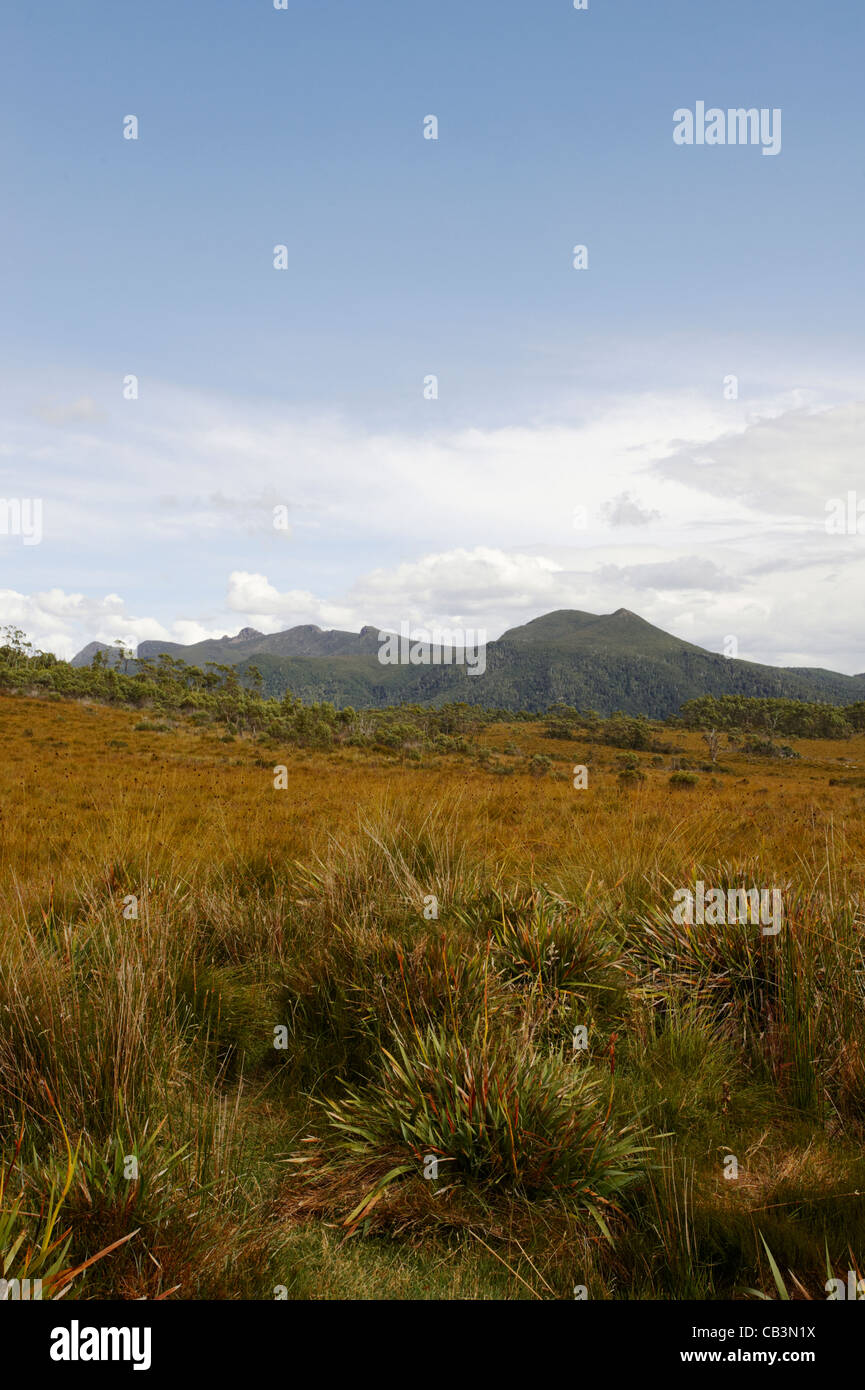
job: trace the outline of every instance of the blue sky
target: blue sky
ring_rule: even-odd
[[[238,627],[456,621],[497,631],[555,606],[610,611],[622,605],[715,650],[732,633],[750,658],[865,670],[852,617],[861,605],[864,537],[825,534],[826,501],[864,484],[861,465],[863,155],[860,99],[864,13],[859,3],[610,3],[413,3],[234,0],[36,6],[10,0],[2,30],[6,65],[0,98],[4,334],[0,495],[44,500],[44,539],[36,546],[0,534],[3,614],[64,655],[90,638],[193,637]],[[782,109],[783,146],[775,159],[752,147],[676,147],[673,110],[706,105]],[[290,508],[291,534],[273,532],[275,504]],[[139,400],[121,399],[125,374],[139,376]],[[572,269],[574,244],[589,246],[589,270]],[[288,246],[289,270],[273,270],[273,245]],[[125,115],[138,115],[139,140],[121,138]],[[439,118],[438,141],[421,138],[426,114]],[[423,399],[426,374],[438,375],[438,400]],[[723,397],[726,375],[738,376],[738,399]]]

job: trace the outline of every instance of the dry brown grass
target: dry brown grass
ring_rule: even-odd
[[[827,1235],[839,1251],[865,1230],[858,1199],[865,1102],[859,984],[841,977],[861,940],[865,845],[865,789],[829,783],[865,770],[865,741],[796,741],[799,761],[780,763],[722,751],[723,772],[700,772],[696,788],[670,787],[672,757],[639,754],[644,781],[623,785],[614,748],[544,739],[539,724],[493,725],[478,735],[492,765],[469,755],[431,755],[421,762],[351,749],[313,754],[178,723],[165,733],[136,729],[141,713],[82,703],[0,697],[0,912],[0,1055],[6,1062],[0,1097],[6,1144],[23,1119],[32,1145],[22,1153],[21,1190],[36,1213],[63,1158],[60,1134],[40,1089],[47,1080],[81,1159],[67,1203],[73,1256],[81,1259],[136,1226],[141,1233],[87,1276],[91,1295],[155,1296],[179,1285],[179,1296],[267,1296],[282,1271],[297,1296],[344,1296],[345,1278],[364,1258],[329,1244],[317,1286],[309,1262],[324,1220],[340,1220],[340,1194],[363,1188],[360,1171],[301,1187],[286,1161],[322,1123],[308,1096],[336,1088],[346,1066],[367,1077],[406,965],[419,992],[442,932],[470,957],[486,940],[481,906],[492,895],[541,887],[591,909],[617,944],[618,993],[584,1004],[593,1028],[591,1062],[603,1074],[615,1049],[618,1117],[675,1137],[659,1143],[660,1167],[617,1230],[614,1250],[585,1236],[584,1273],[600,1296],[667,1296],[700,1296],[766,1280],[756,1232],[807,1277]],[[754,883],[789,885],[820,899],[803,979],[813,997],[790,1004],[782,1030],[771,1021],[747,1049],[685,996],[646,991],[641,952],[646,912],[669,904],[673,888],[738,868]],[[524,1295],[564,1296],[576,1277],[549,1213],[519,1211],[520,1241],[538,1223],[530,1273],[498,1208],[478,1223],[471,1193],[460,1195],[438,1224],[468,1231],[462,1244],[411,1251],[377,1296],[406,1288],[406,1268],[442,1295],[462,1287]],[[821,1031],[814,1109],[787,1082],[812,1016]],[[420,1221],[430,1194],[403,1188],[380,1204],[391,1242]],[[560,1003],[534,999],[518,1017],[539,1038],[558,1026]],[[146,1155],[138,1188],[111,1170],[118,1150]],[[668,736],[695,769],[707,759],[701,736],[676,731]],[[739,1156],[744,1178],[735,1190],[720,1177],[720,1147]],[[297,1058],[274,1056],[270,1033],[288,1019]],[[692,1204],[685,1216],[673,1172],[692,1163]],[[530,776],[525,760],[537,752],[553,759],[548,776]],[[392,1268],[372,1234],[368,1269]],[[589,763],[589,790],[573,789],[570,769]],[[423,920],[424,896],[439,897],[440,920]],[[139,899],[138,920],[123,919],[123,901],[131,893]],[[274,765],[288,767],[288,790],[273,788]],[[499,1003],[502,1021],[514,1007],[511,986]]]

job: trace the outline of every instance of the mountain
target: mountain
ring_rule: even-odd
[[[321,657],[363,655],[375,655],[378,649],[377,628],[366,626],[359,634],[336,630],[326,631],[310,623],[266,636],[252,628],[243,628],[236,636],[211,639],[187,646],[176,643],[149,640],[138,644],[137,657],[151,660],[163,653],[185,660],[188,664],[202,666],[209,661],[232,665],[254,660],[260,654],[277,657]]]
[[[92,641],[88,644],[72,658],[70,664],[74,667],[90,666],[97,652],[106,653],[106,664],[116,666],[120,664],[121,658],[116,647],[96,641]]]
[[[844,705],[865,699],[865,675],[849,676],[818,668],[781,668],[724,657],[675,637],[623,608],[604,616],[569,609],[552,612],[509,630],[486,646],[484,674],[469,675],[464,665],[383,665],[379,660],[379,628],[366,625],[359,634],[304,625],[267,636],[247,627],[237,634],[190,645],[149,641],[139,644],[138,658],[152,660],[164,652],[199,667],[210,661],[234,666],[242,680],[253,666],[260,672],[264,693],[280,696],[287,688],[306,702],[328,700],[338,706],[366,707],[405,703],[436,706],[454,700],[516,710],[540,711],[557,701],[606,715],[618,710],[661,718],[675,712],[684,702],[704,694],[779,697]],[[86,665],[100,644],[90,643],[72,662]]]

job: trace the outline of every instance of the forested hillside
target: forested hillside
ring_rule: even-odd
[[[455,702],[539,713],[558,701],[608,715],[617,710],[666,719],[686,702],[705,696],[785,699],[846,705],[865,699],[865,678],[818,669],[780,668],[725,657],[676,638],[624,609],[607,616],[561,609],[513,629],[486,645],[484,673],[472,674],[458,665],[387,665],[380,663],[378,629],[368,626],[359,633],[325,632],[309,624],[266,636],[253,630],[189,647],[152,641],[140,644],[138,659],[151,662],[163,656],[213,670],[232,668],[241,682],[277,698],[289,691],[305,703],[328,701],[338,707],[376,707],[404,703],[435,707]],[[93,643],[72,661],[77,666],[94,659]],[[117,655],[103,646],[100,659],[114,663]]]

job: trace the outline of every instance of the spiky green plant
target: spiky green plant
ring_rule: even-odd
[[[362,1092],[352,1091],[326,1106],[334,1137],[343,1154],[365,1159],[377,1154],[421,1163],[427,1154],[438,1157],[442,1177],[457,1177],[491,1191],[504,1190],[528,1197],[553,1193],[570,1205],[589,1210],[606,1231],[603,1212],[614,1210],[619,1193],[637,1177],[645,1147],[636,1142],[633,1125],[617,1131],[609,1125],[609,1105],[605,1115],[601,1081],[557,1056],[529,1048],[508,1034],[492,1036],[481,1018],[465,1039],[451,1030],[431,1028],[396,1038],[393,1051],[383,1051],[381,1073],[375,1084]]]
[[[483,921],[490,933],[493,962],[504,978],[521,987],[537,987],[542,991],[568,993],[599,985],[614,961],[616,948],[596,918],[584,907],[577,906],[546,890],[534,889],[499,894],[497,903]]]
[[[133,1238],[137,1231],[130,1232],[75,1266],[67,1263],[72,1236],[69,1231],[57,1230],[62,1210],[76,1174],[79,1149],[73,1150],[53,1098],[46,1087],[47,1098],[58,1119],[66,1150],[65,1172],[58,1178],[52,1177],[49,1191],[37,1214],[25,1210],[25,1193],[23,1188],[13,1195],[12,1182],[23,1143],[24,1129],[22,1124],[10,1160],[0,1167],[0,1277],[3,1281],[3,1298],[8,1298],[8,1285],[26,1286],[32,1297],[59,1299],[68,1291],[74,1279],[87,1268]]]

